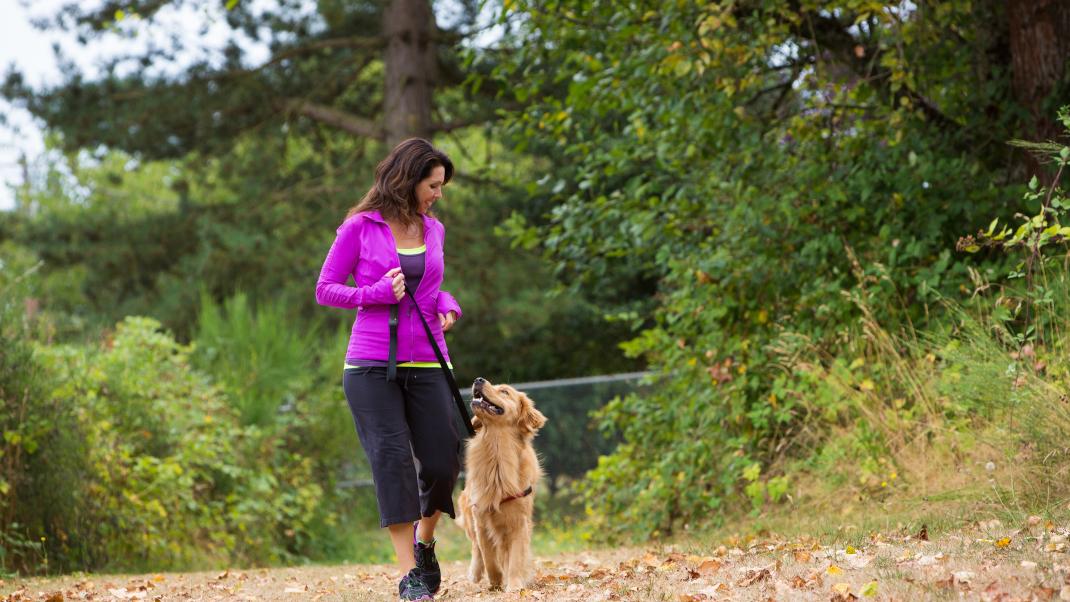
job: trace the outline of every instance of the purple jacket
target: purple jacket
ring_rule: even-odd
[[[392,291],[390,280],[384,276],[390,269],[400,267],[395,240],[387,223],[377,211],[358,214],[346,220],[337,230],[337,236],[326,257],[316,287],[316,301],[322,305],[358,310],[345,358],[387,361],[389,353],[389,306],[398,303]],[[430,326],[440,350],[449,362],[448,352],[437,313],[454,311],[459,319],[462,313],[460,306],[450,294],[440,290],[444,271],[443,247],[445,228],[437,219],[424,215],[425,271],[414,294],[418,307]],[[400,301],[399,316],[397,362],[437,362],[435,355],[412,301],[406,296]],[[355,286],[346,285],[350,275],[354,278]]]

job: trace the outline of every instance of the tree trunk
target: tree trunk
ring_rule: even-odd
[[[390,147],[407,138],[414,137],[431,138],[432,93],[436,78],[435,18],[428,0],[392,0],[384,13],[382,30],[387,42],[384,59],[385,77],[384,107],[385,141]]]
[[[1046,102],[1067,72],[1067,58],[1070,53],[1070,3],[1065,0],[1009,0],[1006,5],[1012,68],[1012,85],[1015,96],[1019,103],[1029,111],[1034,125],[1030,138],[1042,140],[1053,139],[1061,133],[1053,114],[1057,107],[1047,106]]]

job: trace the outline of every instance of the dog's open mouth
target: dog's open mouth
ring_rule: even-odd
[[[485,400],[481,394],[474,394],[471,404],[474,411],[477,408],[498,415],[504,414],[504,408]]]
[[[484,411],[498,415],[504,414],[504,408],[485,400],[483,393],[483,387],[486,382],[484,379],[480,378],[474,382],[472,389],[472,399],[471,406],[474,412],[478,408]]]

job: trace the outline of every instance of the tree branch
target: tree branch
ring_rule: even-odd
[[[297,114],[302,115],[353,134],[378,140],[385,140],[385,134],[381,126],[371,120],[361,117],[324,105],[301,99],[289,99],[280,101],[280,109]]]
[[[800,27],[796,29],[796,34],[811,38],[817,44],[836,54],[838,62],[846,66],[859,77],[865,78],[878,88],[888,99],[897,104],[901,98],[906,97],[925,114],[926,118],[942,129],[949,131],[962,131],[964,126],[944,113],[929,100],[916,91],[905,85],[893,92],[890,85],[891,73],[888,69],[880,68],[871,71],[875,65],[879,65],[882,52],[876,45],[863,46],[861,42],[848,32],[846,27],[838,18],[817,13],[808,13],[808,19],[814,28],[808,32]],[[864,51],[860,54],[856,53],[856,46],[861,46]]]

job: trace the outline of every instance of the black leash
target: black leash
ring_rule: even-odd
[[[397,333],[399,321],[399,304],[395,303],[390,306],[389,327],[390,336],[389,345],[389,355],[386,379],[389,383],[396,380],[396,362],[398,339]]]
[[[405,292],[414,305],[424,327],[426,334],[453,395],[456,405],[469,437],[475,434],[466,406],[452,372],[448,367],[445,359],[435,340],[432,330],[419,308],[411,291],[406,288]],[[398,320],[399,304],[392,304],[389,323],[390,329],[390,343],[387,373],[387,380],[392,381],[396,379],[397,356]]]

